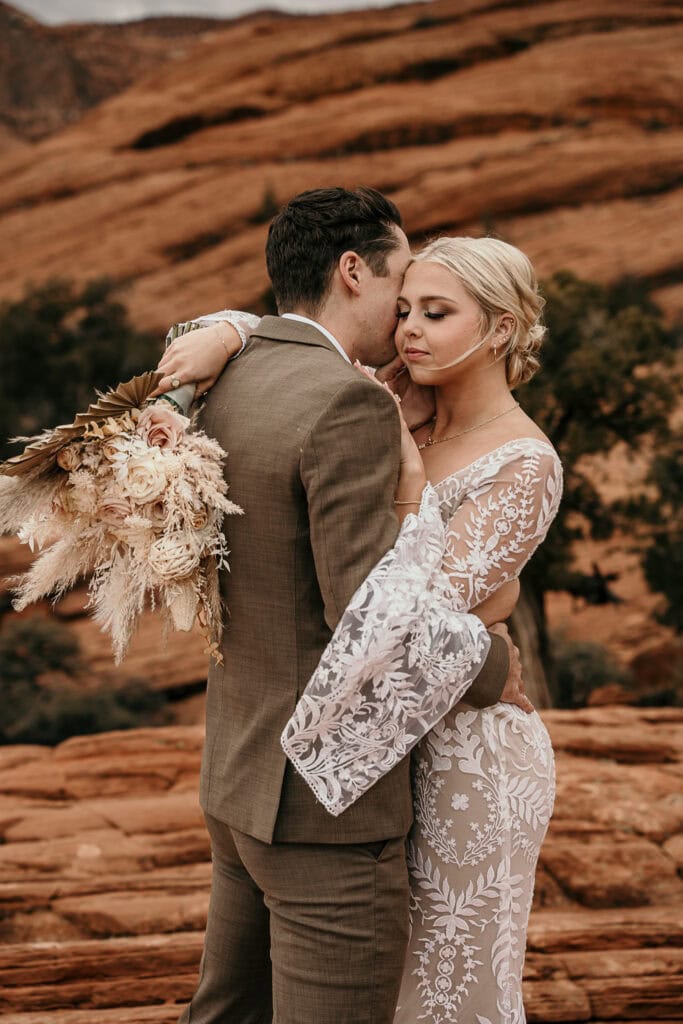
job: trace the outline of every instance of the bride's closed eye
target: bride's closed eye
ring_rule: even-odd
[[[422,311],[422,315],[426,318],[432,320],[439,320],[444,318],[449,314],[445,311],[436,311],[427,309]],[[397,308],[396,315],[397,320],[404,320],[410,315],[411,309],[409,308]]]

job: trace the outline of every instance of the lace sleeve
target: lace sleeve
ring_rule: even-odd
[[[466,613],[504,583],[516,577],[543,539],[558,509],[562,486],[561,464],[552,448],[546,443],[524,438],[507,443],[438,486],[426,485],[418,515],[407,515],[396,542],[355,593],[283,733],[281,745],[316,796],[334,816],[343,812],[399,761],[463,697],[479,671],[491,643],[480,619]]]
[[[419,516],[407,515],[395,544],[356,591],[282,735],[282,747],[321,803],[337,817],[384,775],[391,770],[466,692],[481,668],[491,642],[479,618],[456,611],[444,595],[445,578],[441,569],[445,546],[445,532],[435,491],[429,485],[425,490]]]
[[[463,611],[469,611],[481,603],[501,586],[517,577],[545,537],[558,508],[562,491],[562,469],[557,455],[548,444],[530,439],[521,439],[507,444],[474,463],[452,481],[458,489],[458,503],[447,524],[445,548],[442,568],[450,583],[450,598],[453,606]],[[449,502],[448,485],[442,491],[442,499]]]
[[[262,319],[257,315],[242,311],[228,310],[222,310],[215,313],[203,315],[193,320],[176,324],[169,329],[166,338],[166,347],[179,337],[199,328],[207,326],[212,323],[223,322],[228,322],[236,329],[242,342],[242,347],[239,353],[230,358],[237,358],[246,345],[249,336],[256,328]]]

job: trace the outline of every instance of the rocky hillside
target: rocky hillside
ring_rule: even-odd
[[[202,729],[176,727],[73,739],[56,748],[11,747],[0,750],[0,973],[3,979],[0,1010],[4,1024],[173,1024],[196,981],[208,900],[210,873],[208,841],[196,800]],[[683,989],[683,809],[680,796],[683,767],[683,711],[615,709],[544,713],[557,752],[558,794],[556,811],[542,855],[529,933],[525,993],[529,1023],[679,1021]]]
[[[56,27],[45,26],[7,4],[0,2],[0,126],[3,150],[40,139],[80,119],[85,112],[158,67],[183,58],[217,23],[209,18],[155,18],[122,25],[68,25]]]
[[[50,138],[9,154],[0,164],[0,297],[18,296],[26,283],[61,274],[80,280],[105,273],[128,286],[128,299],[138,323],[161,331],[169,321],[227,304],[258,307],[267,286],[262,256],[266,223],[274,205],[302,188],[328,183],[369,183],[387,191],[400,205],[413,240],[437,231],[497,232],[529,251],[543,275],[564,266],[603,282],[630,275],[647,282],[672,316],[683,308],[682,155],[681,95],[683,59],[680,4],[674,0],[563,0],[501,4],[496,0],[434,0],[430,3],[312,18],[261,15],[211,31],[185,58],[167,63]]]

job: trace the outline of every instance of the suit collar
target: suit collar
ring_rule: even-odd
[[[274,316],[264,316],[254,332],[255,336],[276,341],[291,342],[325,348],[339,355],[333,343],[314,325],[297,320]]]

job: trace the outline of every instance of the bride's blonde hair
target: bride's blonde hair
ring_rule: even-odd
[[[501,355],[505,360],[507,382],[511,389],[530,380],[539,368],[540,362],[537,355],[546,331],[540,318],[545,302],[539,293],[537,279],[531,263],[524,253],[514,246],[495,238],[453,237],[444,236],[429,242],[413,259],[418,262],[427,261],[440,264],[453,273],[482,310],[481,340],[487,338],[495,329],[502,315],[506,313],[511,314],[514,320],[513,329]]]

